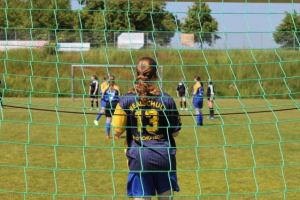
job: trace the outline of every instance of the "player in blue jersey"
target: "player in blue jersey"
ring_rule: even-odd
[[[114,134],[119,137],[126,129],[126,142],[128,146],[126,154],[130,171],[127,183],[127,195],[136,199],[142,199],[147,200],[158,194],[158,200],[168,199],[172,199],[172,191],[179,191],[179,187],[177,182],[176,165],[176,146],[174,137],[178,135],[181,128],[181,124],[180,117],[173,98],[167,94],[160,91],[153,83],[157,77],[157,65],[155,61],[149,57],[145,57],[140,59],[136,68],[137,76],[135,84],[128,94],[124,95],[117,106],[113,119],[114,127]]]
[[[110,139],[110,130],[112,118],[113,113],[114,115],[115,109],[120,99],[120,91],[118,86],[114,83],[115,78],[113,75],[109,75],[109,85],[106,85],[106,86],[102,92],[103,92],[103,98],[106,103],[105,106],[106,124],[106,139]],[[98,121],[94,124],[98,125]],[[120,138],[116,136],[116,139]]]
[[[196,82],[193,87],[193,91],[192,92],[193,96],[192,101],[194,108],[196,111],[196,113],[197,125],[202,126],[203,126],[203,115],[201,110],[203,107],[203,99],[204,91],[203,86],[201,82],[201,79],[199,75],[195,75],[194,77],[194,81]]]
[[[100,118],[105,112],[105,107],[106,103],[104,99],[103,94],[105,90],[106,89],[108,84],[107,85],[106,79],[107,81],[109,77],[106,74],[104,77],[104,82],[102,82],[102,85],[101,83],[99,93],[101,97],[100,103],[101,101],[101,110],[98,114],[95,120],[94,119],[94,124],[97,125],[98,125],[98,121]]]

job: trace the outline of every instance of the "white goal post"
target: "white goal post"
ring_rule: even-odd
[[[75,82],[76,79],[75,74],[75,68],[105,68],[109,71],[110,68],[120,68],[120,73],[122,76],[122,72],[121,69],[135,68],[137,66],[133,65],[95,65],[81,65],[75,64],[77,65],[71,65],[71,75],[72,79],[71,84],[71,97],[72,101],[75,101],[75,89],[76,91]],[[157,72],[159,73],[159,79],[158,81],[161,88],[162,90],[163,84],[163,66],[158,66]],[[135,80],[133,80],[128,80],[128,82],[131,82]],[[84,71],[83,73],[83,77],[85,77]],[[134,69],[134,73],[136,72]],[[159,69],[160,67],[160,71]],[[105,74],[107,74],[106,72]],[[133,75],[132,76],[133,78]]]

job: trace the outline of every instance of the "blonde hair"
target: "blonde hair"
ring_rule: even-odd
[[[145,96],[158,96],[160,93],[159,89],[155,87],[152,83],[148,82],[149,81],[155,80],[157,77],[157,64],[152,58],[148,57],[143,57],[138,61],[138,65],[136,66],[136,70],[137,76],[134,87],[129,90],[129,93],[136,94],[139,96],[143,96],[139,99],[143,102],[146,102],[150,99]]]

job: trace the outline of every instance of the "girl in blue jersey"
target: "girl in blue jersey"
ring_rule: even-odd
[[[172,191],[180,191],[177,183],[176,164],[176,146],[174,138],[178,135],[181,128],[180,117],[174,101],[168,94],[161,92],[153,84],[157,77],[157,65],[155,61],[149,57],[145,57],[140,59],[136,68],[137,76],[135,84],[128,94],[124,95],[117,106],[113,119],[114,127],[114,134],[119,137],[126,130],[126,140],[128,147],[126,151],[130,172],[128,176],[127,187],[127,193],[129,197],[134,197],[135,200],[140,199],[149,200],[158,193],[158,200],[172,199]]]
[[[94,119],[94,124],[97,125],[99,124],[98,121],[100,118],[105,112],[105,107],[106,103],[104,99],[103,94],[108,85],[106,81],[107,80],[109,79],[108,75],[105,75],[104,78],[104,82],[102,82],[102,84],[100,86],[100,91],[99,93],[101,97],[101,110],[98,114],[95,120]]]
[[[203,97],[204,91],[203,86],[201,82],[201,79],[199,75],[195,75],[194,77],[194,81],[196,82],[193,87],[193,91],[192,92],[193,96],[192,101],[194,108],[196,111],[196,113],[197,125],[202,126],[203,126],[203,115],[201,110],[203,107]]]
[[[114,83],[115,77],[112,75],[111,75],[107,78],[109,78],[109,85],[106,85],[102,92],[103,92],[103,100],[104,100],[106,104],[105,105],[106,125],[106,139],[110,139],[110,130],[112,118],[112,116],[119,101],[120,97],[120,91],[118,86]],[[116,139],[120,138],[116,136]]]

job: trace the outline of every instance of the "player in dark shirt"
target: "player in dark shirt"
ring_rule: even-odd
[[[94,101],[96,101],[96,106],[98,109],[98,94],[99,86],[98,79],[96,75],[93,75],[91,78],[92,80],[90,85],[89,92],[91,100],[91,110],[93,109],[94,105]]]
[[[184,82],[184,79],[182,78],[180,78],[180,81],[178,85],[176,90],[177,94],[177,95],[180,99],[179,98],[180,102],[181,110],[186,109],[184,110],[188,110],[186,106],[186,100],[187,92],[188,88]],[[184,107],[183,109],[183,104],[181,103],[184,103]]]
[[[126,154],[130,171],[127,183],[127,192],[128,196],[138,199],[150,199],[158,193],[159,199],[171,199],[172,191],[180,191],[177,183],[176,164],[176,146],[174,138],[178,135],[181,128],[181,120],[173,98],[167,94],[160,91],[150,82],[156,80],[157,76],[157,65],[155,61],[149,57],[145,57],[140,59],[136,68],[137,76],[134,88],[131,89],[128,94],[124,95],[117,106],[113,118],[114,130],[115,136],[120,136],[126,129],[126,142],[128,146]]]
[[[214,119],[214,110],[213,106],[214,102],[214,93],[215,95],[213,84],[211,80],[209,79],[207,83],[208,85],[207,92],[208,106],[210,111],[210,115],[206,118],[209,119]]]

